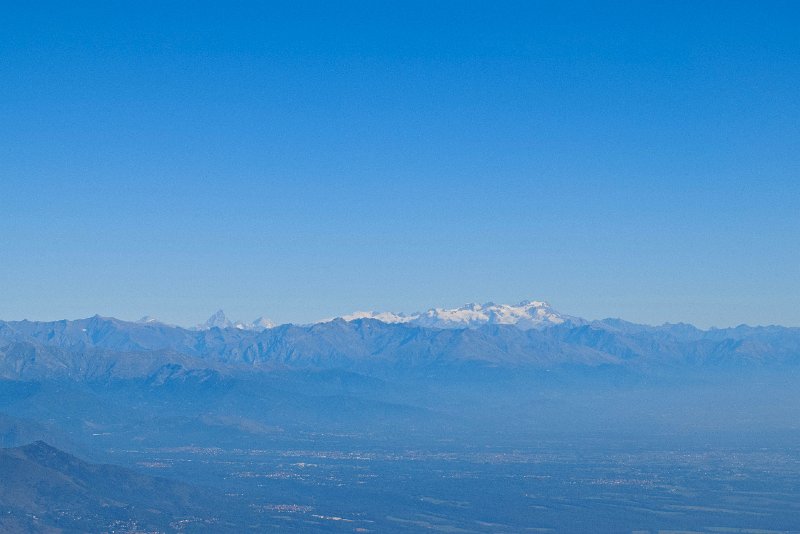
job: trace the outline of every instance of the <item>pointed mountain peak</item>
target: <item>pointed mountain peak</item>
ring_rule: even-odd
[[[37,449],[56,450],[55,448],[45,442],[46,441],[38,440],[22,447],[30,450]]]
[[[226,328],[232,326],[232,324],[227,318],[223,310],[220,309],[210,316],[208,320],[203,324],[201,328],[206,329],[215,328]]]
[[[70,455],[54,447],[43,441],[39,440],[17,448],[27,457],[31,459],[40,459],[55,456],[61,456],[66,457]]]
[[[256,319],[251,323],[239,320],[235,321],[230,320],[222,310],[218,310],[204,323],[196,328],[199,330],[208,330],[212,328],[221,328],[219,329],[234,328],[239,330],[256,331],[261,331],[277,326],[274,322],[263,316]]]

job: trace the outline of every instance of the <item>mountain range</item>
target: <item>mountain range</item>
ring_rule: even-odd
[[[470,303],[454,309],[440,308],[432,308],[426,311],[409,314],[386,312],[356,312],[339,318],[348,321],[363,319],[373,319],[386,323],[400,323],[423,327],[447,329],[478,328],[488,325],[511,325],[524,330],[544,328],[565,323],[582,324],[587,322],[577,318],[564,315],[556,311],[546,302],[525,300],[516,305],[498,304],[490,302],[484,304]]]
[[[457,309],[433,309],[420,314],[359,313],[308,325],[273,325],[265,320],[247,324],[229,321],[222,312],[215,313],[203,328],[183,328],[152,321],[130,322],[98,316],[68,322],[0,321],[0,377],[7,379],[92,379],[154,377],[168,373],[213,376],[281,370],[339,369],[382,377],[401,370],[466,366],[514,369],[554,369],[575,365],[585,368],[609,368],[641,373],[672,368],[705,366],[790,365],[800,363],[800,329],[775,326],[702,330],[686,324],[640,325],[617,319],[590,321],[560,314],[543,302],[525,301],[516,306],[490,304],[465,306]]]
[[[498,304],[490,302],[484,304],[470,303],[457,308],[431,308],[423,312],[417,312],[409,314],[386,311],[360,311],[330,319],[323,320],[318,323],[341,319],[348,322],[360,319],[373,319],[390,324],[406,324],[425,327],[446,329],[477,328],[487,325],[502,324],[515,326],[521,329],[543,328],[567,322],[578,323],[586,323],[581,319],[561,314],[554,310],[547,302],[525,300],[516,305]],[[193,328],[197,330],[207,330],[213,328],[230,328],[259,331],[279,326],[263,316],[252,321],[230,320],[222,310],[218,310],[203,323]],[[144,323],[154,323],[159,321],[151,316],[145,316],[137,322]]]

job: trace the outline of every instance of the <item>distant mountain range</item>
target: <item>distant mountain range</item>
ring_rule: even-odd
[[[477,328],[487,325],[512,325],[523,330],[541,328],[570,322],[574,324],[585,324],[584,320],[562,314],[556,311],[546,302],[525,300],[516,305],[498,304],[490,302],[484,304],[470,303],[457,308],[431,308],[424,312],[417,312],[410,314],[390,312],[360,311],[334,318],[321,321],[315,324],[341,319],[348,322],[360,319],[372,319],[389,324],[406,324],[425,327],[446,329]],[[273,328],[279,325],[264,317],[260,317],[250,322],[238,320],[230,320],[222,310],[218,310],[205,322],[195,327],[196,330],[207,330],[213,328],[232,328],[257,331]],[[145,324],[159,322],[154,317],[146,316],[137,322]]]
[[[337,369],[382,376],[401,370],[469,366],[514,369],[554,369],[565,366],[606,367],[641,373],[657,369],[692,366],[793,365],[800,362],[800,329],[774,326],[701,330],[687,324],[641,325],[615,319],[589,321],[560,314],[544,302],[526,301],[514,306],[493,304],[469,305],[454,309],[433,309],[420,314],[358,313],[309,325],[275,325],[264,319],[247,324],[230,321],[219,311],[201,328],[187,329],[149,320],[130,322],[97,316],[82,320],[45,322],[0,321],[0,378],[13,379],[69,378],[75,380],[112,378],[193,379],[284,369]]]
[[[488,325],[511,325],[524,330],[544,328],[569,322],[573,324],[586,324],[584,320],[564,315],[556,311],[546,302],[525,300],[516,305],[496,304],[492,302],[482,304],[470,303],[455,309],[433,308],[423,312],[406,315],[389,312],[356,312],[340,318],[347,321],[369,318],[386,323],[400,323],[423,327],[447,329],[478,328]]]
[[[259,331],[275,327],[275,323],[264,317],[259,317],[251,322],[239,321],[232,321],[228,319],[223,310],[219,310],[211,315],[206,322],[196,327],[197,330],[206,330],[214,328],[222,328],[220,329],[233,328],[243,330],[248,330]]]
[[[796,390],[800,367],[800,328],[769,326],[701,330],[688,324],[640,325],[613,318],[593,322],[560,314],[543,302],[524,302],[516,306],[488,304],[413,314],[356,314],[307,325],[248,327],[218,314],[203,328],[184,328],[150,320],[132,322],[98,316],[73,321],[0,321],[0,443],[11,447],[39,439],[86,455],[116,450],[190,446],[273,448],[277,440],[306,448],[321,432],[334,436],[374,436],[381,440],[494,440],[499,432],[538,440],[552,432],[607,432],[610,427],[634,436],[646,427],[659,436],[683,429],[706,428],[729,432],[795,429],[800,405]],[[6,451],[0,486],[25,489],[25,494],[0,489],[0,512],[13,511],[0,519],[0,531],[36,531],[33,516],[62,521],[45,511],[68,512],[70,503],[59,501],[59,495],[77,495],[75,503],[89,503],[72,519],[64,519],[73,531],[133,530],[160,524],[146,513],[149,487],[180,516],[215,519],[192,511],[194,501],[173,500],[190,490],[160,482],[131,478],[132,474],[85,465],[40,443],[30,448]],[[116,493],[91,478],[100,471],[100,479],[132,490],[131,494]],[[114,499],[108,516],[88,513],[103,508],[106,496]],[[111,517],[133,521],[117,527],[107,526]]]

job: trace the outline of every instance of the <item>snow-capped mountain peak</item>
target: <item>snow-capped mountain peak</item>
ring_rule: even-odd
[[[403,324],[428,328],[451,329],[476,328],[487,325],[510,325],[524,330],[544,328],[565,323],[586,323],[583,320],[561,314],[544,301],[525,300],[515,305],[488,303],[481,304],[472,302],[456,308],[431,308],[426,311],[409,314],[384,311],[359,311],[336,318],[349,322],[362,319],[371,319],[390,324]],[[251,322],[230,320],[222,310],[218,310],[204,323],[197,326],[195,330],[209,330],[213,328],[226,329],[234,328],[240,330],[260,332],[278,326],[266,317],[259,317]],[[328,319],[320,322],[327,322],[333,319]]]
[[[238,321],[230,321],[222,310],[218,310],[204,323],[197,327],[198,330],[208,330],[214,328],[218,328],[222,329],[229,328],[235,328],[241,330],[249,330],[260,331],[275,327],[275,323],[265,317],[259,317],[252,322]]]
[[[254,320],[251,324],[251,329],[256,330],[263,330],[272,328],[278,325],[268,318],[262,316]]]
[[[212,314],[206,322],[199,327],[200,330],[215,328],[226,328],[234,326],[228,319],[225,314],[221,309],[216,312]]]
[[[568,322],[582,322],[581,320],[561,314],[555,310],[547,303],[542,301],[525,300],[516,305],[496,304],[490,301],[484,304],[470,303],[457,308],[432,308],[424,312],[406,315],[390,312],[358,312],[340,317],[346,321],[368,318],[387,323],[404,323],[422,327],[455,329],[464,328],[475,328],[492,324],[512,325],[524,330],[543,328]]]

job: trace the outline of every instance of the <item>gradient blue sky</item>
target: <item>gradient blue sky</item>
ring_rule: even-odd
[[[292,7],[258,3],[140,2],[4,5],[0,25],[0,319],[58,319],[103,314],[134,320],[147,313],[178,324],[196,324],[220,306],[235,318],[304,322],[361,309],[407,311],[479,301],[515,302],[525,298],[545,299],[563,312],[593,318],[616,316],[639,322],[688,321],[702,326],[775,323],[800,326],[800,6],[797,2],[654,2],[560,3],[436,2],[291,3]]]

